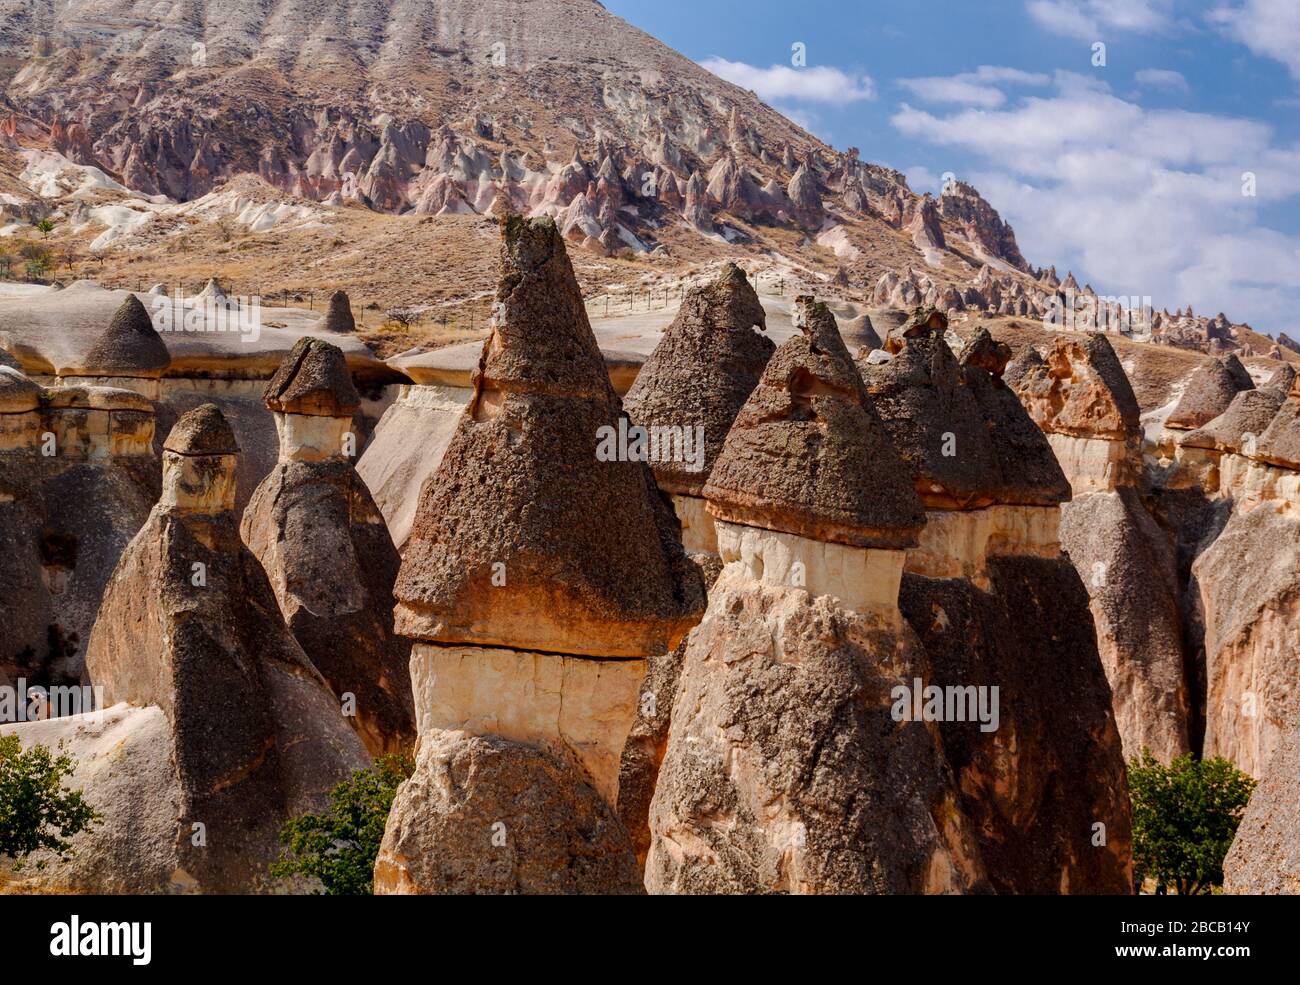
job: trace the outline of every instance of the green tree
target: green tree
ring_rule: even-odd
[[[33,852],[45,849],[61,859],[71,854],[70,839],[99,822],[100,816],[83,798],[82,792],[64,788],[63,781],[73,772],[74,762],[68,755],[53,756],[48,748],[36,745],[24,752],[17,736],[0,736],[0,854],[13,860],[12,869],[19,871]],[[46,861],[38,861],[37,868],[43,868]]]
[[[372,768],[354,771],[351,777],[332,788],[328,812],[321,814],[307,814],[291,820],[281,829],[280,840],[287,848],[270,868],[272,876],[287,878],[300,875],[318,879],[325,895],[370,895],[373,891],[373,872],[392,803],[399,785],[414,772],[414,757],[408,753],[378,757]]]
[[[56,227],[54,221],[48,218],[43,218],[34,224],[36,229],[38,229],[44,236],[48,237],[49,233]]]
[[[1189,753],[1164,766],[1145,749],[1129,763],[1128,776],[1132,809],[1135,874],[1140,884],[1148,876],[1155,881],[1159,894],[1173,886],[1180,895],[1208,893],[1223,882],[1222,866],[1256,781],[1224,759],[1195,760]]]

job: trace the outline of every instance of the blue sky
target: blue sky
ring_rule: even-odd
[[[972,182],[1015,227],[1022,251],[1032,263],[1069,268],[1104,294],[1151,296],[1157,308],[1192,304],[1199,313],[1224,312],[1263,331],[1300,333],[1300,210],[1300,0],[1023,0],[868,2],[765,0],[604,0],[607,8],[725,77],[754,90],[768,102],[838,149],[857,145],[865,159],[899,168],[917,191],[937,191],[944,171]],[[806,66],[790,70],[792,45],[805,45]],[[1097,42],[1105,44],[1105,65],[1093,65]]]

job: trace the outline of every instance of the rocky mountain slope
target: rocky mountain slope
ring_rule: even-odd
[[[301,0],[147,7],[124,0],[0,3],[0,119],[0,232],[51,215],[91,251],[102,272],[107,252],[133,252],[133,261],[175,249],[165,238],[197,218],[253,235],[285,230],[284,219],[331,222],[330,213],[309,205],[357,206],[385,215],[447,216],[484,214],[499,206],[556,218],[566,239],[594,255],[690,262],[720,252],[782,260],[860,299],[922,301],[952,308],[1038,316],[1067,310],[1095,320],[1100,302],[1091,288],[1028,264],[1011,228],[971,185],[953,181],[938,197],[914,194],[901,173],[862,160],[857,149],[833,150],[741,88],[721,80],[590,0],[423,4],[404,0],[342,8]],[[1159,312],[1119,331],[1186,348],[1277,355],[1270,340],[1225,317],[1195,316],[1189,311]],[[404,270],[382,225],[361,230],[361,252],[383,254]],[[401,277],[375,284],[380,304],[409,303]],[[216,247],[207,265],[220,270],[228,251]],[[235,195],[222,195],[237,176],[246,176]],[[491,290],[488,277],[473,292]]]

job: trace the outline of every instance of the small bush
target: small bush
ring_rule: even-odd
[[[370,768],[357,771],[331,790],[329,810],[323,814],[307,814],[289,821],[282,829],[279,840],[287,847],[280,860],[270,865],[271,874],[279,878],[305,876],[319,880],[324,895],[370,895],[373,891],[373,871],[397,787],[414,772],[414,756],[409,753],[379,757]]]
[[[85,802],[81,792],[65,788],[62,781],[74,771],[74,761],[67,755],[55,757],[44,746],[35,746],[24,752],[17,736],[0,736],[0,856],[11,857],[13,871],[21,870],[27,857],[36,851],[45,850],[60,858],[71,855],[70,838],[100,822],[100,815]],[[35,866],[42,869],[46,863],[42,860]]]
[[[1139,885],[1148,877],[1154,880],[1159,894],[1172,887],[1181,895],[1204,894],[1223,884],[1223,864],[1256,781],[1224,759],[1196,760],[1188,753],[1165,766],[1144,749],[1141,756],[1129,761],[1128,779],[1132,804],[1135,875]]]

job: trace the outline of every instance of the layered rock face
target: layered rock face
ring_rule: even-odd
[[[278,460],[278,440],[272,419],[263,409],[262,391],[298,338],[320,333],[344,350],[349,367],[365,395],[358,419],[363,432],[383,413],[388,399],[383,386],[405,378],[387,366],[353,334],[331,330],[317,314],[303,309],[276,309],[275,322],[263,321],[249,299],[225,298],[215,285],[196,295],[110,291],[88,281],[78,281],[37,299],[0,298],[0,343],[27,374],[43,384],[107,387],[130,390],[151,401],[157,418],[155,448],[181,415],[207,402],[219,406],[239,438],[243,456],[236,502],[241,510],[256,487]],[[233,311],[226,303],[245,305]]]
[[[49,741],[57,733],[88,754],[82,768],[87,799],[105,814],[105,824],[76,839],[77,855],[38,876],[38,885],[94,892],[259,892],[283,888],[268,877],[265,866],[276,857],[278,828],[290,817],[322,807],[332,786],[369,761],[365,750],[341,714],[337,700],[283,624],[264,571],[239,539],[233,508],[238,449],[229,425],[210,404],[182,417],[165,442],[163,495],[115,569],[90,640],[86,671],[112,710],[103,721],[85,715],[14,727],[24,740]]]
[[[1031,349],[1016,371],[1014,386],[1031,418],[1043,429],[1073,489],[1072,500],[1061,505],[1061,542],[1089,594],[1099,650],[1112,693],[1114,711],[1127,759],[1146,749],[1165,762],[1192,750],[1191,688],[1184,656],[1181,593],[1173,544],[1142,503],[1142,430],[1138,404],[1122,366],[1105,336],[1094,332],[1081,340],[1061,337],[1044,359]]]
[[[964,892],[984,886],[982,866],[935,728],[921,722],[901,722],[893,716],[893,690],[930,674],[925,652],[898,612],[897,594],[906,548],[914,543],[924,517],[910,481],[874,412],[826,306],[804,300],[795,319],[803,331],[777,349],[728,436],[705,489],[725,567],[710,592],[709,612],[687,642],[665,758],[651,805],[646,887],[660,893],[757,893]]]
[[[1285,379],[1258,389],[1238,392],[1225,412],[1198,431],[1185,436],[1179,450],[1181,459],[1193,449],[1210,463],[1208,489],[1216,501],[1231,508],[1226,524],[1192,564],[1192,589],[1204,642],[1206,693],[1205,754],[1225,756],[1256,776],[1263,774],[1289,723],[1300,713],[1300,677],[1293,658],[1297,641],[1295,620],[1300,591],[1293,555],[1300,540],[1300,484],[1295,423],[1300,414],[1300,393],[1293,388],[1283,400],[1278,392]]]
[[[681,546],[679,525],[645,462],[606,460],[597,453],[602,434],[619,427],[621,405],[609,382],[559,231],[550,219],[504,219],[497,311],[474,382],[474,395],[436,472],[425,484],[396,587],[398,631],[416,640],[411,663],[420,745],[415,778],[400,790],[376,868],[376,891],[414,893],[478,890],[535,893],[639,888],[635,855],[617,816],[619,758],[635,712],[647,655],[668,653],[703,612],[704,584]],[[462,816],[491,818],[501,829],[475,831],[476,860],[451,859],[445,849]],[[476,789],[469,804],[448,787],[461,763],[492,762],[501,779]],[[514,789],[529,774],[547,791],[545,838]],[[484,882],[467,882],[455,872],[481,872]],[[600,873],[595,885],[585,885],[583,872]]]
[[[266,389],[265,399],[280,436],[280,461],[256,489],[242,517],[241,536],[266,571],[290,631],[338,697],[346,703],[359,733],[371,754],[397,751],[415,741],[415,728],[408,666],[410,643],[395,635],[392,627],[393,587],[401,560],[371,495],[349,461],[356,444],[351,421],[361,402],[339,349],[320,340],[305,338],[296,345]]]
[[[908,552],[899,606],[932,658],[934,681],[944,687],[997,689],[1001,719],[991,731],[972,723],[944,723],[944,745],[961,791],[960,806],[974,826],[990,883],[999,892],[1086,893],[1131,891],[1130,816],[1121,746],[1083,584],[1059,545],[1059,504],[1069,499],[1070,488],[1046,440],[1000,377],[1009,354],[986,337],[973,339],[959,364],[936,329],[906,338],[891,362],[859,364],[871,396],[900,453],[916,472],[916,489],[928,510],[919,545]]]
[[[11,366],[0,366],[0,620],[6,628],[0,647],[0,684],[12,684],[20,676],[30,684],[73,684],[81,679],[87,642],[108,579],[124,548],[146,519],[159,488],[154,453],[154,407],[148,399],[126,389],[82,385],[41,386]]]

